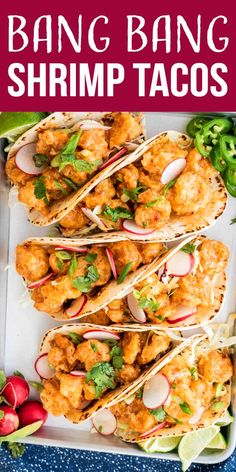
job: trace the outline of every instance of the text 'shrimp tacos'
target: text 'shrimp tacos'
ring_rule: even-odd
[[[23,277],[36,309],[45,312],[54,318],[61,319],[75,318],[83,314],[90,314],[105,306],[115,298],[123,295],[128,288],[140,280],[143,274],[148,270],[168,252],[166,246],[159,242],[142,244],[131,241],[119,241],[119,237],[111,236],[106,242],[97,240],[94,244],[86,239],[74,240],[51,238],[35,238],[27,240],[16,248],[16,270]]]
[[[134,386],[138,385],[146,379],[154,369],[154,373],[161,362],[165,363],[169,357],[170,352],[180,352],[189,340],[175,346],[174,342],[170,336],[163,332],[151,331],[142,327],[128,329],[114,326],[101,328],[100,326],[87,324],[71,324],[51,329],[44,337],[41,345],[40,354],[35,363],[35,369],[43,380],[43,388],[40,395],[45,409],[54,415],[63,415],[72,422],[78,423],[91,417],[99,410],[109,406],[127,396]]]
[[[116,435],[128,442],[140,442],[146,438],[157,437],[180,436],[186,433],[213,425],[224,415],[230,405],[231,391],[231,381],[233,374],[233,369],[228,350],[224,345],[214,348],[214,345],[203,339],[199,344],[199,339],[195,339],[192,343],[179,353],[170,353],[168,363],[160,369],[154,369],[139,389],[135,387],[126,398],[112,406],[109,411],[109,422],[113,422]],[[104,414],[108,410],[103,410],[96,415],[94,419],[95,424],[102,430],[104,422]],[[236,341],[232,338],[232,343]]]
[[[80,199],[81,195],[90,191],[101,178],[105,178],[117,162],[135,150],[144,139],[144,132],[140,113],[107,113],[57,112],[50,115],[22,135],[10,149],[6,166],[6,172],[10,180],[18,188],[18,199],[29,208],[29,218],[32,223],[45,226],[57,220],[73,208]],[[88,220],[84,214],[84,225]]]
[[[180,244],[149,266],[149,269],[144,271],[138,282],[132,284],[132,286],[127,283],[127,288],[125,296],[113,297],[111,302],[94,314],[97,324],[120,323],[124,324],[137,323],[148,324],[150,328],[154,325],[159,328],[187,329],[191,327],[206,325],[218,314],[222,306],[226,289],[226,271],[229,255],[228,248],[221,242],[208,239],[202,235],[195,238],[191,237]],[[97,307],[101,305],[97,296]],[[82,316],[86,314],[87,305],[84,312]],[[154,243],[145,243],[149,245]]]
[[[192,140],[187,136],[176,131],[166,131],[150,139],[124,160],[114,166],[104,179],[99,179],[91,192],[85,192],[75,206],[72,211],[67,213],[64,218],[60,219],[60,229],[64,236],[69,236],[103,230],[106,234],[110,231],[121,233],[126,239],[141,240],[156,240],[163,241],[174,240],[189,233],[195,233],[212,225],[220,216],[226,207],[227,197],[223,181],[219,173],[208,160],[201,156],[196,149],[192,147]],[[84,214],[87,214],[87,223],[84,222]]]

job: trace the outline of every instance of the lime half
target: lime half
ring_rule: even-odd
[[[148,453],[152,453],[159,452],[164,453],[169,452],[176,448],[178,445],[180,441],[181,437],[179,436],[174,436],[172,437],[164,437],[150,438],[138,443],[139,447]]]
[[[216,435],[207,446],[207,448],[214,449],[222,449],[220,450],[226,449],[227,444],[225,439],[223,435],[220,432],[216,434]]]
[[[10,142],[14,142],[18,137],[30,128],[47,116],[47,114],[42,112],[2,112],[0,115],[0,137],[6,137]]]
[[[234,417],[230,415],[229,411],[227,410],[222,417],[218,420],[216,424],[219,426],[226,426],[232,423],[234,419]]]
[[[179,456],[182,463],[182,471],[185,472],[191,464],[199,455],[211,442],[220,431],[220,427],[215,425],[206,428],[195,431],[192,431],[186,434],[181,440],[179,444],[178,451]]]

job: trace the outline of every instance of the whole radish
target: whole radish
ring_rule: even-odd
[[[14,408],[18,407],[19,406],[27,400],[29,396],[29,386],[27,382],[22,378],[18,376],[12,375],[14,376],[9,376],[7,377],[5,386],[3,388],[1,393],[9,404]]]
[[[2,417],[0,420],[0,436],[5,436],[12,433],[12,432],[16,431],[19,426],[19,418],[15,410],[9,406],[3,405],[1,406],[0,407],[0,413],[4,415]]]
[[[48,415],[47,411],[43,408],[42,404],[38,401],[29,401],[27,402],[19,408],[18,413],[20,423],[20,427],[23,427],[33,423],[37,421],[43,421],[43,424],[47,419]]]

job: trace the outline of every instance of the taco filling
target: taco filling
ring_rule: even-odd
[[[11,182],[18,187],[18,197],[20,201],[30,208],[35,210],[44,215],[48,214],[53,203],[64,198],[85,184],[95,173],[99,171],[106,161],[128,142],[133,141],[142,135],[142,128],[139,115],[134,115],[128,113],[114,113],[106,116],[99,122],[92,120],[83,120],[71,128],[53,128],[38,130],[36,142],[27,144],[20,148],[15,155],[9,158],[6,164],[6,172]],[[88,221],[84,216],[83,225],[87,225]],[[125,148],[123,154],[128,151]]]
[[[132,440],[140,440],[150,436],[180,434],[195,429],[200,425],[204,427],[214,423],[214,417],[218,418],[226,411],[230,401],[230,383],[233,373],[233,368],[228,353],[224,350],[215,350],[198,353],[194,362],[192,358],[192,349],[187,349],[173,358],[170,362],[155,375],[151,377],[129,402],[123,401],[112,406],[111,410],[117,421],[117,432],[123,439]]]
[[[71,247],[68,242],[64,240],[64,245],[56,244],[49,246],[42,241],[40,245],[31,240],[16,247],[16,270],[27,282],[27,287],[31,292],[31,297],[37,310],[45,312],[53,316],[62,313],[66,319],[78,315],[86,303],[88,298],[95,297],[112,279],[119,288],[129,275],[133,273],[139,268],[153,261],[166,250],[161,243],[140,244],[130,241],[123,241],[105,244],[81,246],[77,244]]]
[[[144,153],[141,158],[118,170],[110,177],[102,181],[70,212],[60,220],[61,231],[65,235],[71,235],[82,230],[86,227],[84,220],[84,209],[95,212],[100,220],[99,228],[105,231],[113,230],[117,231],[124,230],[131,234],[146,235],[160,229],[169,222],[172,217],[181,218],[193,215],[200,215],[214,199],[213,191],[210,182],[210,178],[218,173],[205,158],[201,156],[195,148],[187,148],[178,142],[171,141],[167,135],[156,140],[153,146]],[[95,228],[91,225],[91,230]]]
[[[172,257],[166,258],[166,262],[153,273],[135,285],[125,298],[115,299],[105,307],[92,316],[96,315],[97,319],[105,320],[105,317],[114,323],[145,322],[162,326],[186,326],[207,321],[214,317],[221,307],[225,290],[225,283],[226,277],[225,272],[229,257],[229,251],[223,243],[214,240],[204,239],[199,237],[179,249]],[[149,250],[143,243],[144,250]]]
[[[54,369],[54,377],[44,380],[41,395],[41,400],[45,409],[54,415],[66,415],[71,421],[76,420],[78,413],[108,393],[120,387],[132,384],[146,368],[150,367],[160,356],[165,354],[171,348],[171,339],[165,334],[155,334],[149,331],[144,333],[130,332],[100,331],[95,325],[94,329],[78,330],[67,335],[56,333],[50,344],[50,348],[47,355],[50,367]]]

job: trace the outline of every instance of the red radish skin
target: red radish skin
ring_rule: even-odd
[[[14,409],[10,407],[5,405],[1,405],[0,407],[0,411],[4,413],[3,417],[0,421],[0,436],[5,436],[12,433],[18,429],[19,425],[19,419],[18,415]]]
[[[167,378],[164,374],[156,374],[149,380],[145,383],[143,391],[143,402],[147,409],[154,409],[158,408],[164,404],[165,404],[170,394],[170,384]]]
[[[47,419],[48,415],[47,411],[43,408],[42,404],[38,401],[28,401],[23,405],[19,408],[18,413],[20,425],[20,427],[23,427],[29,425],[38,421],[43,421],[43,423],[45,423]]]
[[[163,422],[158,424],[158,425],[144,433],[140,435],[140,438],[144,439],[146,438],[157,431],[165,427],[168,423],[167,421]]]
[[[166,270],[169,275],[179,277],[187,276],[192,270],[194,266],[194,257],[193,255],[180,250],[181,251],[178,251],[166,262],[165,267]]]
[[[21,147],[18,151],[15,157],[15,163],[18,168],[25,173],[31,175],[40,175],[43,171],[45,169],[46,165],[44,165],[40,167],[36,167],[35,163],[34,162],[33,157],[36,152],[36,143],[30,143]]]
[[[64,251],[83,253],[87,253],[88,251],[89,250],[85,247],[78,247],[62,246],[57,246],[56,248],[55,246],[55,251],[66,250]]]
[[[167,165],[162,173],[160,181],[164,185],[168,184],[170,181],[178,177],[182,172],[186,166],[186,160],[183,156],[183,158],[179,158],[172,161]]]
[[[49,273],[51,274],[48,274],[39,280],[35,282],[33,282],[27,285],[27,288],[30,289],[34,289],[39,287],[45,284],[53,275],[53,273]]]
[[[109,166],[114,162],[117,160],[124,154],[128,151],[126,147],[122,148],[119,152],[114,155],[107,161],[99,167],[99,170],[102,170]]]
[[[88,330],[83,333],[83,338],[86,339],[90,339],[105,340],[112,339],[119,340],[120,338],[118,334],[109,331],[101,330]]]
[[[111,128],[110,126],[106,126],[100,123],[95,120],[84,120],[77,124],[77,127],[83,130],[95,129],[97,128],[106,130],[110,130]]]
[[[118,277],[117,275],[117,271],[116,269],[114,257],[111,250],[108,248],[106,248],[106,252],[111,268],[113,275],[116,281]]]
[[[105,409],[99,411],[92,419],[93,424],[96,430],[101,434],[105,436],[107,436],[113,434],[116,430],[117,426],[117,422],[116,418],[113,413],[109,410],[105,408]]]
[[[87,218],[98,226],[101,230],[106,231],[107,231],[107,228],[99,217],[89,209],[85,207],[81,208],[82,211]]]
[[[167,318],[167,322],[170,324],[175,324],[183,321],[189,318],[194,315],[197,311],[197,308],[195,307],[190,307],[182,305],[178,305],[176,308],[176,313],[173,315]]]
[[[129,293],[127,296],[127,303],[132,316],[135,321],[141,323],[145,323],[146,321],[146,316],[144,311],[139,305],[137,300],[134,296],[133,293]]]
[[[84,377],[86,376],[86,372],[77,370],[78,371],[71,371],[70,374],[71,376],[80,377]]]
[[[3,388],[1,394],[3,395],[7,402],[11,404],[13,408],[15,408],[19,406],[27,400],[29,396],[29,386],[27,382],[22,378],[18,376],[8,376],[6,380],[6,384]]]
[[[82,295],[82,296],[72,302],[70,306],[65,312],[66,316],[68,316],[68,318],[73,318],[79,315],[82,311],[87,302],[87,297],[86,295]]]
[[[136,224],[134,220],[128,220],[128,219],[123,221],[122,226],[125,231],[132,234],[143,236],[151,234],[156,230],[149,229],[146,229],[141,227]]]
[[[55,372],[54,369],[50,368],[48,361],[48,353],[44,353],[37,358],[34,365],[35,369],[35,370],[40,377],[45,380],[49,379],[53,377]]]

